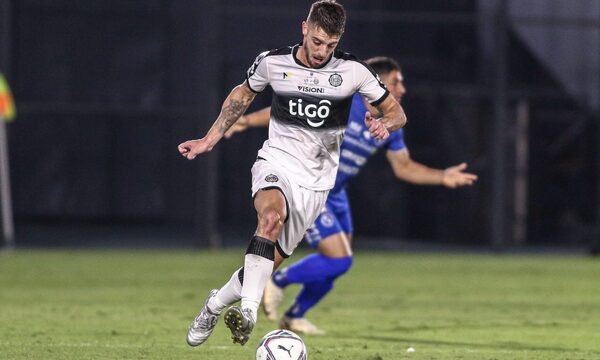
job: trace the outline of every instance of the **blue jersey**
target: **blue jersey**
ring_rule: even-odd
[[[366,164],[368,159],[381,148],[393,151],[398,151],[405,148],[404,138],[402,129],[392,132],[386,140],[380,141],[373,139],[364,121],[364,117],[367,109],[363,99],[359,94],[354,94],[349,117],[340,151],[340,159],[334,188],[329,193],[325,207],[312,226],[306,231],[305,238],[311,246],[316,248],[321,240],[331,235],[341,232],[349,234],[353,233],[353,226],[350,205],[345,188],[349,181],[358,174],[361,168]]]
[[[404,137],[402,129],[392,132],[386,140],[380,141],[372,138],[364,121],[364,117],[367,109],[363,99],[359,94],[354,94],[349,117],[341,147],[339,165],[336,177],[335,185],[330,193],[336,193],[344,189],[350,180],[359,173],[360,169],[365,165],[369,157],[381,148],[393,151],[398,151],[405,148]]]

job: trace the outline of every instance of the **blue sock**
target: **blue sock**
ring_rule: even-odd
[[[313,307],[333,288],[333,284],[336,278],[348,271],[352,264],[353,258],[350,256],[342,258],[332,258],[319,254],[313,254],[304,258],[285,269],[281,271],[277,271],[273,276],[273,280],[277,286],[284,287],[293,283],[302,283],[304,285],[295,302],[285,315],[289,317],[296,318],[303,317],[306,312]]]
[[[289,310],[285,314],[285,316],[293,318],[299,318],[304,317],[304,315],[309,309],[313,307],[332,289],[335,278],[331,278],[326,280],[311,282],[304,285],[295,302]]]
[[[352,266],[352,256],[340,258],[333,258],[317,253],[305,257],[287,268],[274,273],[272,277],[274,283],[278,286],[282,288],[290,284],[300,283],[305,284],[317,281],[322,281],[330,278],[334,279],[347,271]]]

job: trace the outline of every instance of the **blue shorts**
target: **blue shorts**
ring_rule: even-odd
[[[325,206],[323,210],[319,215],[311,227],[306,231],[305,236],[306,240],[312,248],[317,248],[318,244],[322,239],[341,232],[348,234],[353,233],[353,228],[350,205],[346,191],[345,189],[335,193],[330,192],[327,198]]]

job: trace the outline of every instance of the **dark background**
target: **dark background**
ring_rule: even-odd
[[[132,1],[0,0],[0,69],[10,81],[17,105],[18,120],[8,125],[13,202],[18,246],[74,245],[79,246],[215,246],[246,243],[256,224],[250,197],[250,168],[268,131],[256,128],[219,144],[211,154],[190,162],[182,159],[175,148],[182,141],[203,136],[215,118],[230,89],[244,80],[244,73],[259,52],[300,42],[300,26],[312,1],[204,1],[144,0]],[[408,92],[402,102],[409,119],[405,137],[413,159],[440,169],[466,161],[480,179],[475,186],[456,190],[408,185],[395,179],[383,153],[373,158],[350,188],[358,244],[444,244],[505,248],[539,245],[590,246],[598,239],[599,193],[600,1],[553,0],[531,2],[482,0],[342,1],[348,12],[347,30],[339,47],[361,58],[389,55],[401,62]],[[270,105],[269,91],[257,97],[250,111]]]

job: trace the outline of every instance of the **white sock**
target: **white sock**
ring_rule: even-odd
[[[242,284],[240,282],[239,275],[241,268],[234,272],[230,279],[224,286],[220,288],[217,294],[209,300],[208,306],[211,311],[217,314],[221,313],[225,307],[229,306],[241,299]]]
[[[267,282],[272,273],[274,262],[273,261],[261,256],[252,254],[245,254],[244,273],[244,280],[241,292],[241,307],[244,309],[251,309],[254,317],[255,322],[256,320],[258,308]]]

